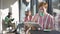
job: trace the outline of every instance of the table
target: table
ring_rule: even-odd
[[[60,34],[60,32],[56,31],[53,31],[47,32],[35,30],[31,30],[30,33],[33,34]]]

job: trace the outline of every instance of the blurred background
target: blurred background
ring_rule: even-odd
[[[60,20],[60,0],[0,0],[0,27],[1,29],[0,29],[0,33],[2,33],[2,31],[5,31],[5,30],[3,30],[3,28],[4,26],[3,26],[3,20],[5,20],[6,15],[8,15],[8,12],[11,12],[12,13],[12,16],[11,17],[14,18],[14,21],[12,21],[12,23],[15,23],[14,26],[16,28],[18,23],[19,24],[19,23],[24,21],[24,17],[25,17],[25,11],[27,11],[27,10],[31,10],[32,16],[34,16],[36,13],[38,13],[38,8],[37,7],[40,2],[47,2],[48,3],[48,10],[47,11],[49,14],[53,15],[55,18],[56,19],[56,29],[60,31],[60,29],[58,29],[58,20]],[[59,18],[59,19],[58,19]]]

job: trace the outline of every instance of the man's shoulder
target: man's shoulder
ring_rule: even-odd
[[[47,14],[50,18],[54,18],[51,14]]]
[[[34,16],[34,18],[37,18],[39,15],[37,12]]]

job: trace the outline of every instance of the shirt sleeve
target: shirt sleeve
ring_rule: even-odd
[[[38,14],[34,15],[36,16],[33,16],[32,20],[33,22],[37,22],[38,16]]]
[[[9,17],[5,17],[5,22],[8,22],[9,19],[7,18]]]
[[[54,17],[51,17],[51,21],[50,25],[51,23],[51,28],[54,29],[54,20],[55,22]]]

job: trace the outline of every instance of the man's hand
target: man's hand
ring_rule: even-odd
[[[11,21],[15,20],[13,19],[15,18],[11,19]]]

